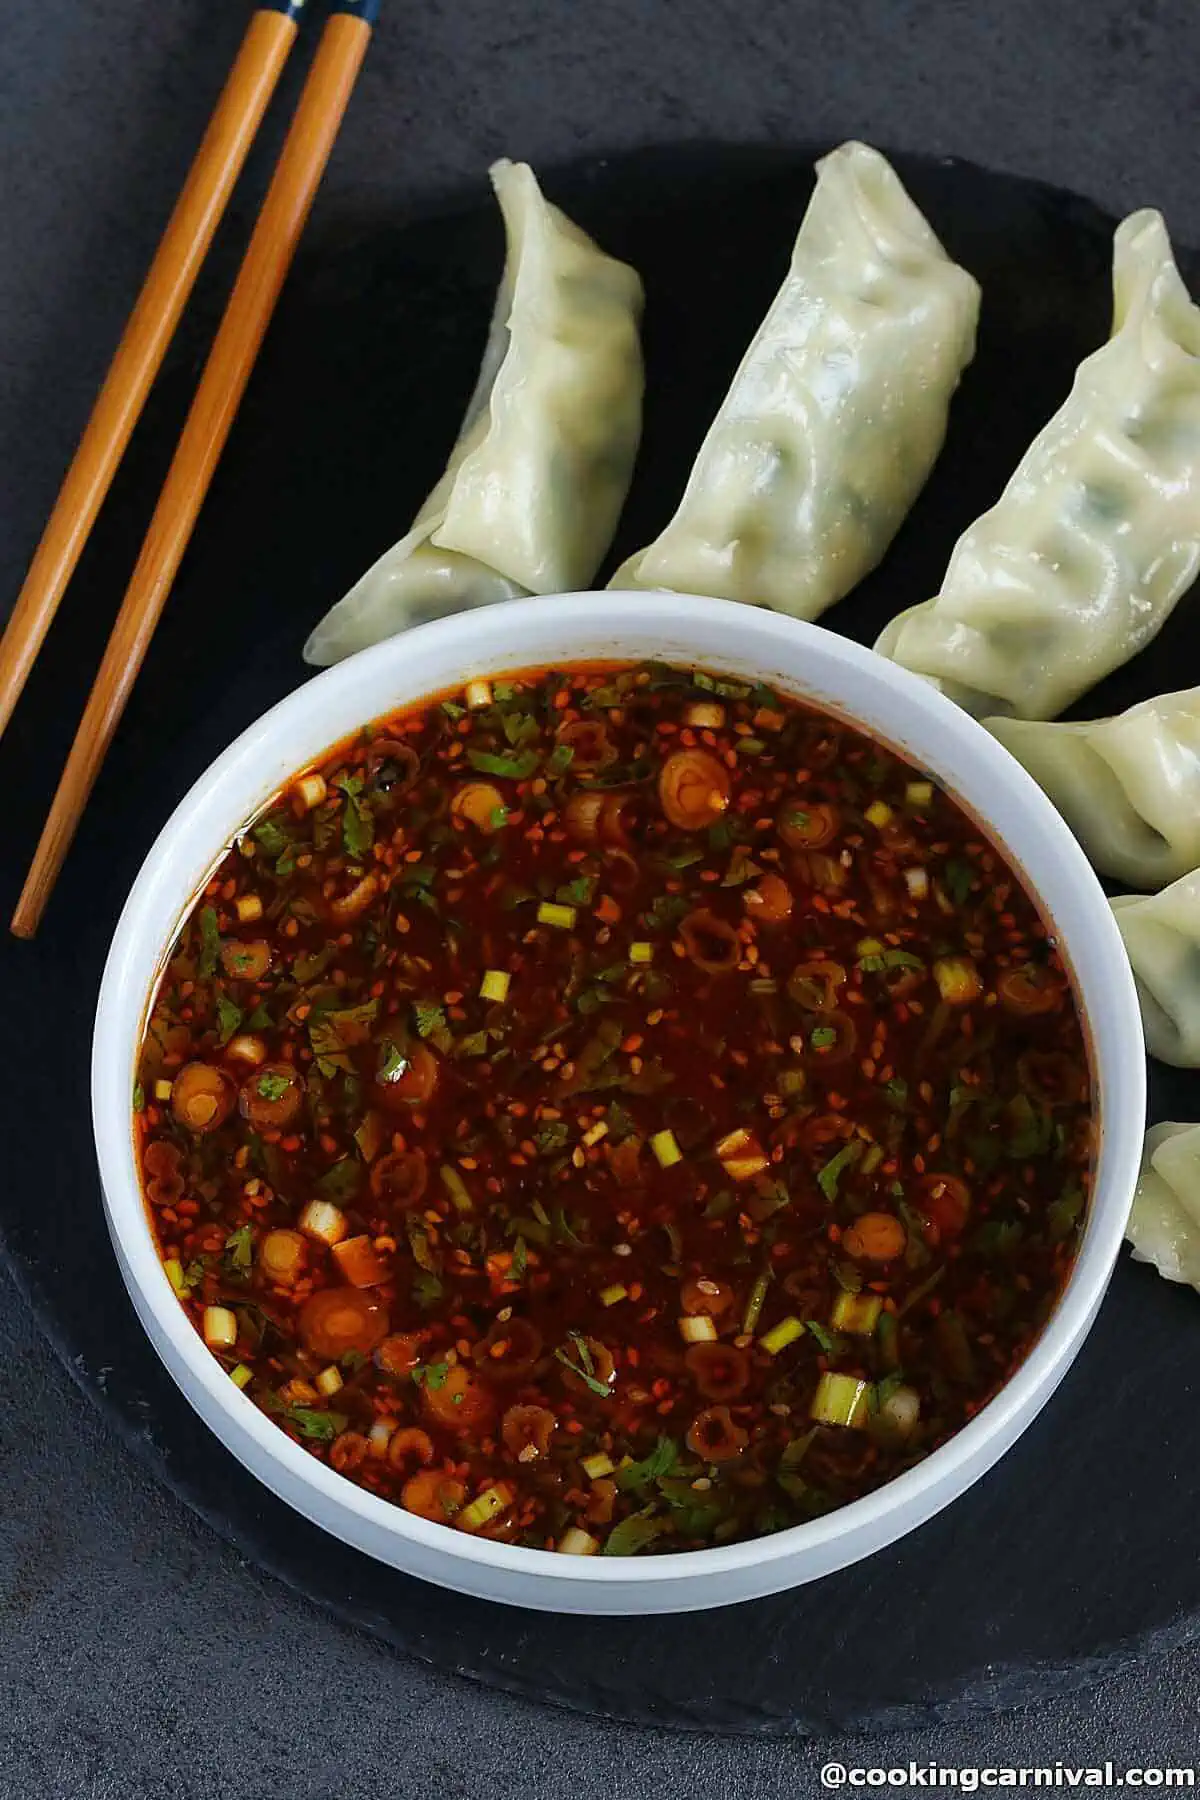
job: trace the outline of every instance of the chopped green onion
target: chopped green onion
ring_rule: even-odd
[[[661,1167],[667,1169],[682,1160],[682,1153],[672,1130],[664,1129],[652,1135],[650,1139],[650,1147]]]
[[[240,1389],[244,1389],[253,1378],[252,1368],[244,1363],[239,1363],[230,1373],[230,1380]]]
[[[169,1258],[164,1261],[163,1267],[173,1289],[178,1297],[182,1299],[186,1297],[189,1291],[184,1276],[184,1272],[181,1262],[175,1258]]]
[[[474,1531],[498,1517],[512,1505],[513,1491],[506,1485],[494,1484],[488,1487],[457,1514],[455,1525],[467,1531]]]
[[[601,1303],[606,1307],[612,1306],[627,1297],[628,1291],[626,1287],[618,1282],[605,1287],[599,1291],[598,1297]]]
[[[825,1199],[832,1203],[837,1197],[841,1174],[856,1163],[862,1154],[863,1148],[862,1140],[854,1138],[847,1142],[817,1173],[817,1183]]]
[[[474,710],[482,709],[492,705],[493,695],[491,684],[485,680],[474,680],[466,684],[464,695],[467,707]]]
[[[831,1323],[834,1329],[857,1335],[870,1335],[874,1333],[882,1310],[882,1298],[877,1294],[840,1292],[835,1299],[831,1315]]]
[[[758,1339],[760,1347],[773,1357],[804,1334],[805,1326],[796,1316],[789,1316],[774,1326]]]
[[[920,1397],[915,1389],[902,1383],[898,1375],[890,1375],[874,1387],[871,1395],[872,1409],[896,1437],[904,1438],[910,1435],[918,1423],[920,1411]]]
[[[629,951],[629,961],[634,964],[648,964],[653,961],[654,946],[651,942],[639,941],[631,944]]]
[[[965,955],[940,958],[934,962],[933,973],[943,1000],[952,1005],[965,1005],[976,999],[982,993],[982,982],[974,962]]]
[[[681,1337],[689,1343],[715,1342],[719,1336],[715,1323],[711,1317],[705,1314],[686,1314],[679,1317],[678,1324]]]
[[[210,1349],[227,1350],[233,1348],[237,1338],[237,1319],[234,1311],[222,1306],[207,1306],[203,1312],[202,1328],[204,1340]]]
[[[826,1372],[821,1375],[810,1408],[810,1415],[817,1423],[861,1429],[866,1421],[868,1406],[868,1382],[859,1378],[838,1372]]]
[[[319,1373],[316,1378],[315,1384],[321,1394],[326,1397],[330,1397],[344,1385],[343,1378],[338,1368],[331,1364]]]
[[[501,970],[489,969],[484,972],[479,991],[481,998],[493,1002],[502,1002],[507,999],[511,980],[509,973]]]
[[[473,1211],[473,1203],[466,1185],[458,1171],[449,1165],[443,1165],[439,1172],[442,1183],[457,1210],[464,1213]]]
[[[580,1527],[572,1526],[565,1532],[557,1547],[558,1553],[570,1555],[593,1555],[599,1550],[599,1541]]]
[[[893,816],[892,808],[884,801],[876,801],[866,808],[865,815],[866,821],[880,830],[889,823]]]
[[[929,782],[913,782],[906,785],[905,794],[906,801],[912,806],[922,806],[927,805],[932,801],[934,792],[933,784]]]
[[[536,917],[539,922],[559,929],[569,930],[575,926],[578,910],[573,906],[543,900],[538,907]]]
[[[747,1300],[742,1323],[742,1330],[744,1334],[752,1333],[757,1326],[763,1307],[771,1279],[771,1274],[768,1269],[757,1277]]]
[[[581,1459],[581,1466],[591,1481],[601,1479],[611,1474],[614,1470],[615,1466],[611,1458],[603,1452],[597,1452]]]

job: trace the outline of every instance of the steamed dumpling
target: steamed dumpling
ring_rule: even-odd
[[[973,353],[980,295],[976,281],[950,258],[882,155],[851,141],[817,163],[818,180],[794,246],[789,273],[740,366],[700,450],[677,513],[656,541],[629,559],[609,584],[614,588],[669,589],[765,605],[812,620],[856,585],[881,559],[932,469],[945,437],[950,400]]]
[[[1009,718],[988,718],[982,722],[1025,767],[1053,801],[1098,870],[1142,890],[1154,890],[1200,866],[1200,687],[1141,702],[1118,716],[1080,723],[1048,723]]]
[[[480,374],[447,468],[406,535],[377,561],[313,631],[303,651],[306,661],[324,666],[417,623],[505,598],[588,586],[607,550],[629,486],[640,436],[643,372],[639,327],[643,296],[638,274],[604,253],[542,194],[530,168],[502,160],[490,172],[507,230],[507,257]]]
[[[1153,896],[1125,895],[1111,901],[1137,984],[1148,1051],[1160,1060],[1181,1067],[1200,1067],[1200,870],[1195,871]]]
[[[1126,1233],[1135,1259],[1152,1264],[1165,1279],[1200,1287],[1200,1125],[1169,1122],[1157,1125],[1147,1131],[1143,1159]]]
[[[955,547],[940,594],[893,619],[875,649],[928,679],[978,716],[1007,713],[1034,720],[1050,719],[1151,641],[1200,569],[1200,314],[1177,272],[1163,219],[1152,210],[1126,218],[1114,235],[1114,331],[1109,341],[1080,365],[1070,396],[1034,442],[995,506],[967,529]]]

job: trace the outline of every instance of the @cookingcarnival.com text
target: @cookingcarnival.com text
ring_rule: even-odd
[[[827,1790],[956,1791],[963,1794],[998,1790],[1099,1788],[1110,1792],[1124,1787],[1131,1790],[1194,1789],[1197,1785],[1197,1770],[1193,1767],[1119,1767],[1108,1761],[1101,1765],[1075,1766],[1061,1762],[1036,1766],[955,1766],[911,1761],[906,1764],[858,1766],[834,1759],[821,1766],[821,1786]]]

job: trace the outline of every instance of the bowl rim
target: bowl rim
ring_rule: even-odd
[[[1140,1009],[1123,941],[1095,873],[1061,816],[1024,768],[981,725],[926,682],[857,643],[814,624],[728,601],[662,592],[588,591],[510,601],[427,624],[368,648],[304,682],[245,729],[192,785],[155,838],[124,905],[106,961],[97,1004],[91,1076],[93,1126],[106,1215],[121,1265],[184,1367],[211,1403],[293,1479],[370,1528],[464,1563],[562,1584],[628,1582],[656,1586],[770,1565],[869,1531],[895,1513],[913,1513],[902,1534],[930,1515],[920,1504],[934,1490],[949,1486],[948,1504],[999,1457],[1049,1397],[1089,1328],[1119,1250],[1140,1161],[1145,1115],[1145,1074]],[[420,1518],[345,1478],[294,1443],[226,1375],[181,1307],[158,1257],[134,1160],[130,1102],[134,1061],[148,1003],[175,929],[147,960],[143,915],[179,882],[180,865],[194,869],[194,817],[252,763],[265,763],[269,746],[282,741],[305,746],[283,758],[284,776],[263,782],[261,805],[292,773],[316,760],[345,733],[317,740],[305,723],[315,691],[350,696],[367,670],[395,667],[397,691],[405,692],[404,662],[438,636],[461,641],[461,680],[534,666],[504,658],[506,631],[545,621],[546,633],[613,638],[612,660],[638,660],[640,646],[619,641],[632,626],[686,631],[689,621],[707,624],[727,638],[729,660],[763,667],[759,653],[739,653],[749,610],[758,637],[778,644],[793,665],[806,645],[821,676],[849,668],[878,681],[881,668],[909,711],[946,741],[946,757],[962,746],[1020,801],[1030,837],[1048,837],[1099,941],[1095,954],[1111,964],[1106,985],[1087,1005],[1071,953],[1072,932],[1062,942],[1087,1032],[1095,1103],[1103,1109],[1101,1139],[1088,1222],[1070,1275],[1039,1337],[1018,1369],[975,1417],[916,1466],[833,1512],[760,1538],[657,1557],[579,1557],[480,1539]],[[983,805],[938,776],[1020,870]],[[210,869],[250,813],[241,809],[206,861]],[[763,675],[786,692],[800,689],[799,676],[777,671]],[[978,1462],[990,1439],[1001,1448],[956,1486],[965,1465]],[[130,1042],[127,999],[138,989],[138,1024]],[[171,912],[177,927],[201,885],[192,881],[188,897]],[[561,660],[591,661],[584,651],[567,651]],[[878,739],[886,735],[864,721],[860,728]],[[1109,1020],[1102,1030],[1093,1030],[1096,1011]],[[721,661],[709,650],[696,663]]]

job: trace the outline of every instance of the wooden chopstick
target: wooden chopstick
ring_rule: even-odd
[[[250,23],[106,377],[0,643],[0,736],[8,723],[115,474],[290,52],[305,0],[264,0]]]
[[[342,0],[327,21],[295,115],[208,361],[77,733],[11,923],[12,932],[25,938],[34,934],[135,681],[219,459],[333,145],[371,34],[378,0]]]

